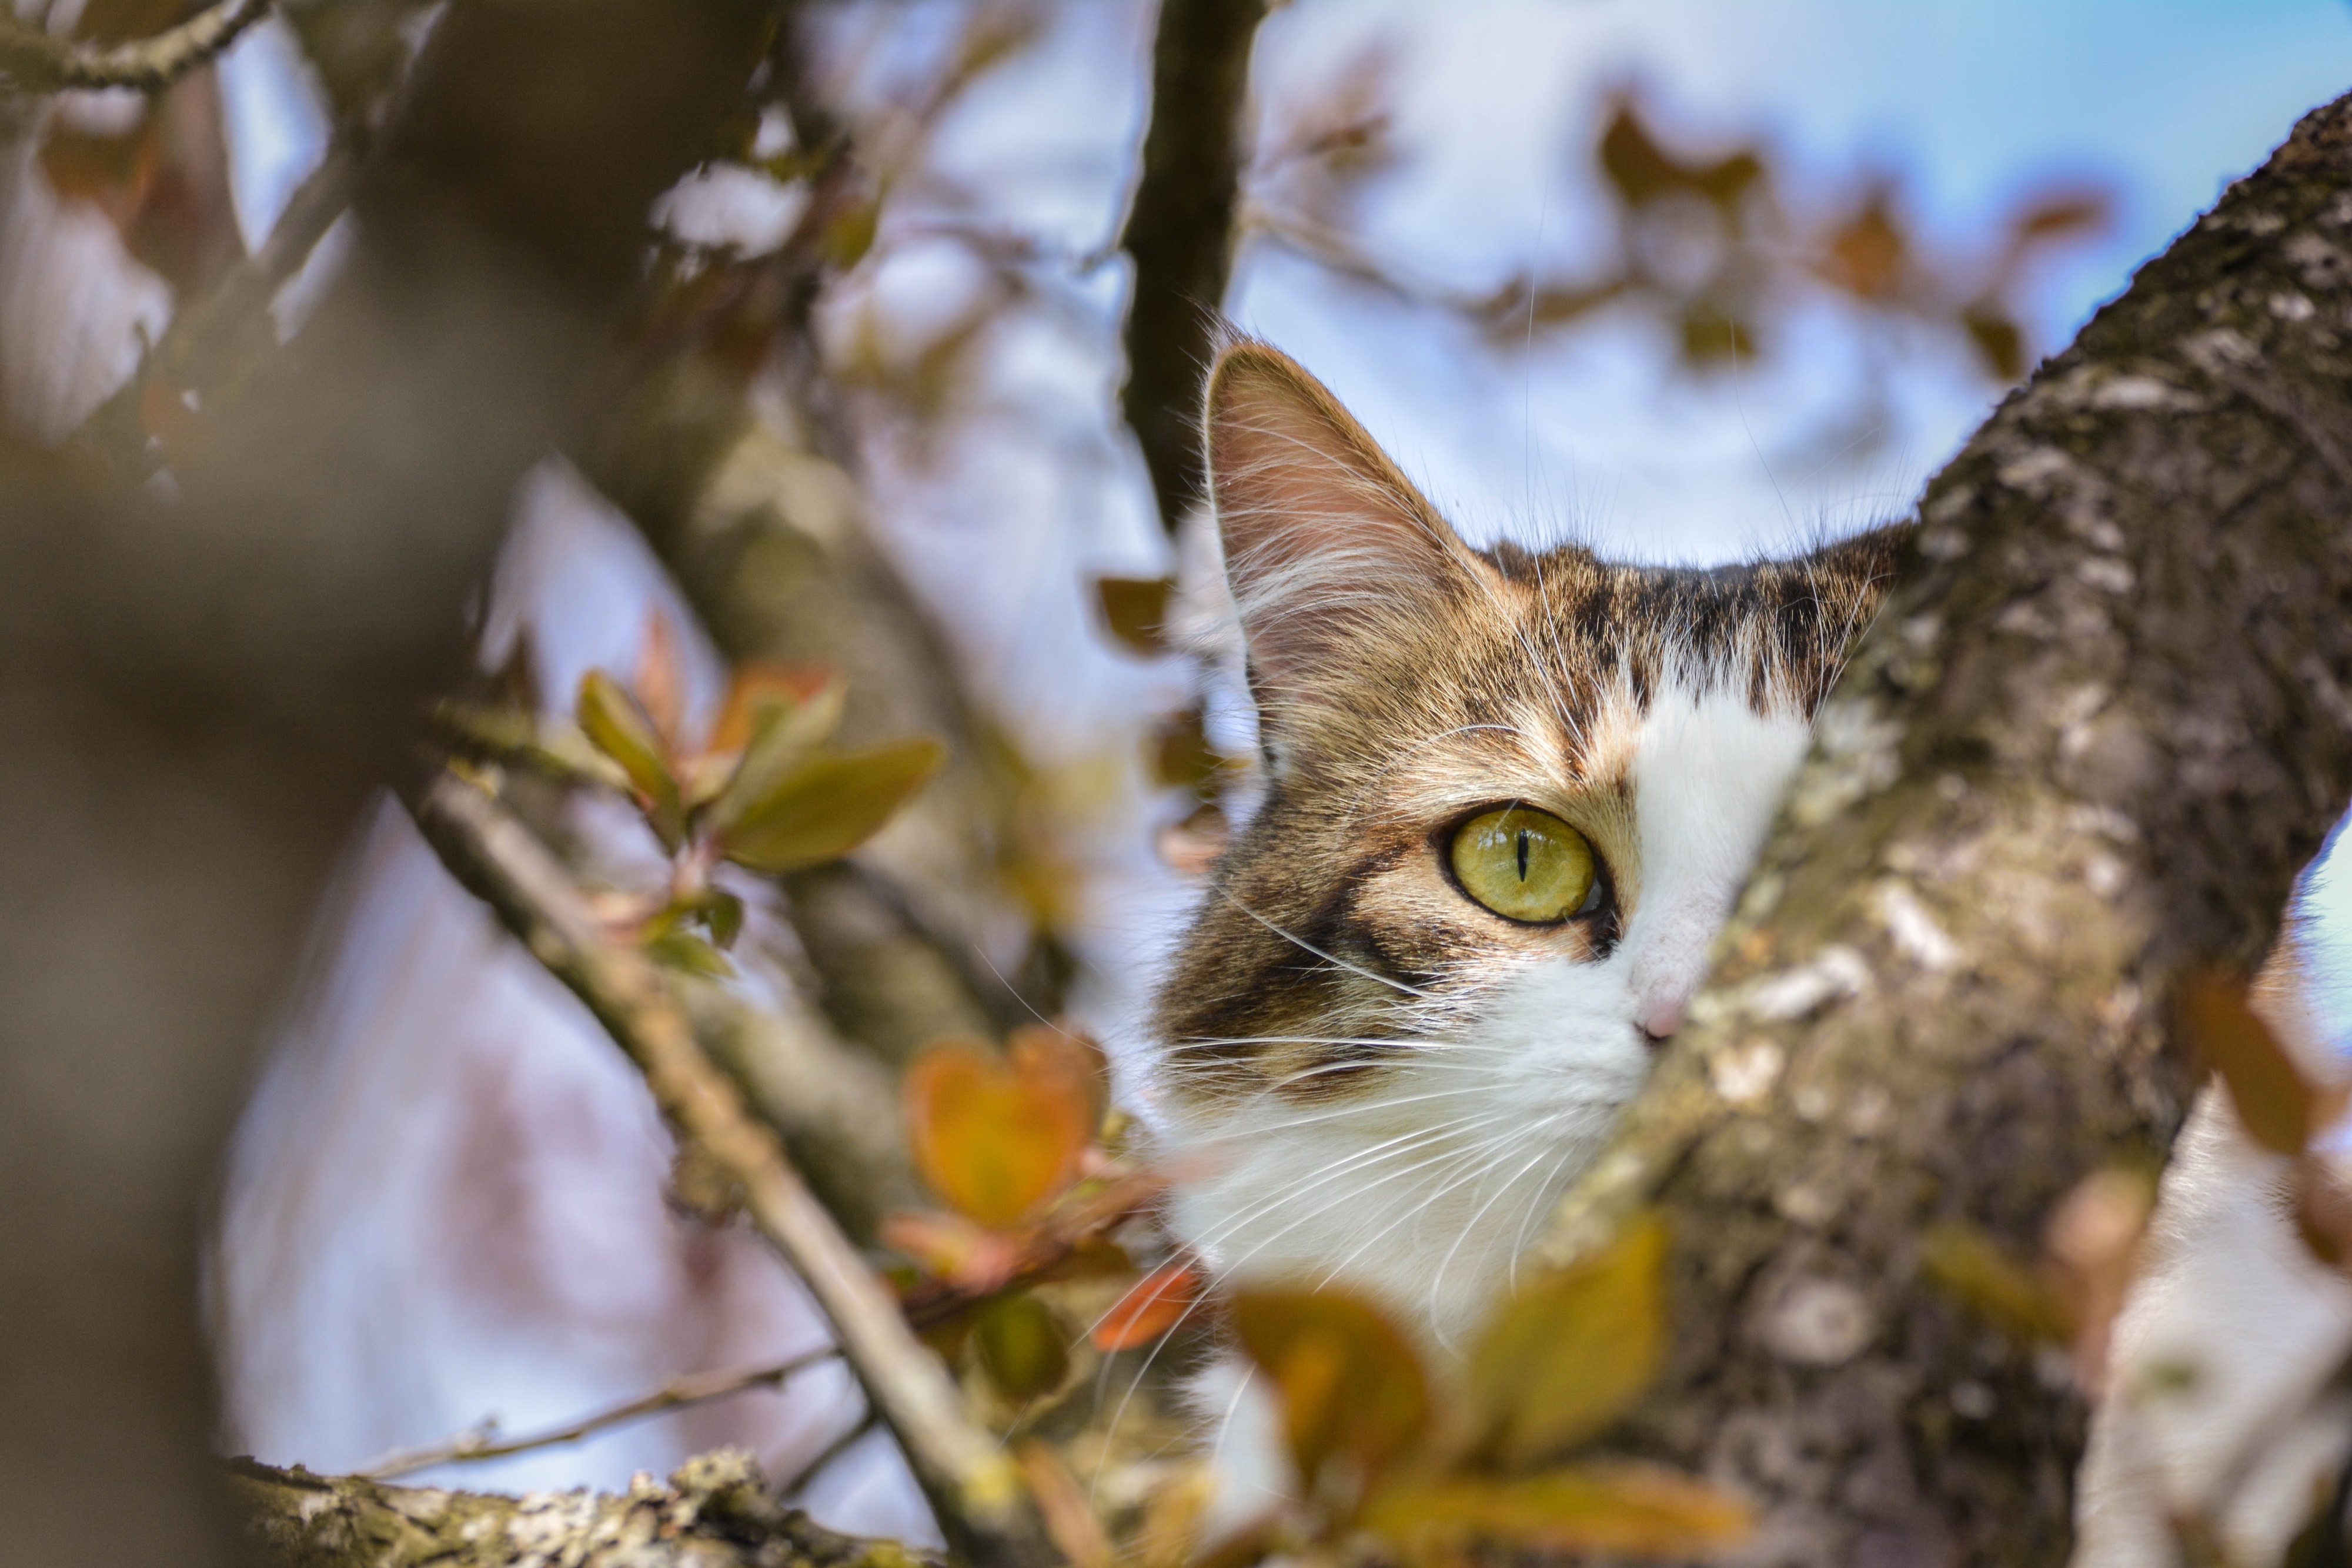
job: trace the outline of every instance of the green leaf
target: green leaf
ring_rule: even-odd
[[[1931,1226],[1920,1238],[1921,1261],[1928,1279],[1982,1317],[2019,1340],[2067,1343],[2074,1336],[2077,1325],[2074,1309],[2035,1270],[2011,1259],[1992,1238],[1976,1227],[1958,1220],[1944,1220]]]
[[[1517,1480],[1454,1479],[1383,1489],[1370,1500],[1361,1521],[1395,1545],[1409,1562],[1462,1562],[1465,1548],[1480,1543],[1540,1552],[1685,1559],[1717,1554],[1738,1547],[1754,1533],[1754,1513],[1747,1502],[1696,1479],[1643,1464],[1575,1466]]]
[[[778,684],[758,688],[751,699],[750,732],[735,770],[699,819],[706,831],[722,834],[795,771],[837,727],[844,710],[845,685],[835,678],[803,699]]]
[[[1664,1273],[1669,1238],[1664,1221],[1653,1213],[1634,1218],[1605,1250],[1581,1263],[1538,1278],[1502,1307],[1473,1351],[1467,1375],[1480,1442],[1507,1465],[1522,1466],[1549,1458],[1602,1429],[1632,1406],[1655,1379],[1669,1343]]]
[[[714,890],[707,895],[700,907],[700,914],[713,943],[721,950],[731,948],[741,930],[745,916],[743,902],[734,894],[722,891]]]
[[[429,719],[438,737],[458,755],[521,766],[568,781],[588,780],[623,791],[632,788],[627,775],[608,756],[592,745],[574,722],[560,718],[542,718],[521,707],[475,703],[452,699],[436,704]]]
[[[1336,1291],[1276,1289],[1241,1291],[1231,1301],[1231,1322],[1244,1350],[1280,1392],[1292,1455],[1311,1492],[1327,1462],[1341,1455],[1353,1460],[1363,1476],[1373,1476],[1404,1453],[1421,1435],[1431,1411],[1427,1383],[1412,1347],[1386,1318],[1367,1303]]]
[[[734,975],[732,964],[714,946],[697,934],[674,926],[658,931],[646,939],[642,947],[648,956],[664,967],[709,978],[723,978]]]
[[[1068,1336],[1051,1312],[1032,1294],[1002,1296],[983,1309],[973,1322],[971,1342],[980,1365],[998,1390],[1015,1402],[1035,1398],[1057,1389],[1068,1372]]]
[[[836,213],[824,227],[818,243],[822,256],[835,268],[846,272],[862,260],[871,247],[878,232],[879,201],[862,199]]]
[[[679,787],[664,741],[652,719],[625,686],[602,671],[591,669],[582,679],[575,708],[579,725],[593,744],[621,767],[646,809],[647,819],[666,846],[675,850],[683,839],[683,815]]]
[[[915,737],[884,744],[857,752],[820,758],[799,768],[750,804],[719,841],[725,857],[756,871],[781,873],[833,860],[854,850],[882,827],[930,778],[946,756],[946,747],[929,737]]]

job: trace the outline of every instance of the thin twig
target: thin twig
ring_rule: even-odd
[[[530,831],[480,789],[444,773],[413,807],[416,822],[453,874],[491,907],[541,963],[581,998],[639,1068],[667,1122],[732,1179],[751,1223],[802,1278],[829,1319],[843,1354],[870,1402],[896,1437],[949,1539],[979,1568],[1038,1568],[1057,1561],[1016,1468],[992,1436],[970,1419],[945,1369],[914,1337],[887,1290],[786,1160],[774,1136],[749,1114],[735,1086],[707,1059],[668,981],[641,951],[610,942],[569,875]]]
[[[814,1481],[820,1474],[876,1427],[878,1420],[869,1406],[856,1420],[826,1443],[791,1476],[777,1478],[775,1485],[779,1495],[790,1497]]]
[[[146,38],[114,44],[97,44],[60,37],[12,20],[0,19],[0,78],[20,91],[51,91],[68,89],[129,88],[151,93],[162,90],[223,52],[243,31],[268,13],[272,0],[222,0],[180,25]]]
[[[1141,175],[1121,241],[1134,266],[1134,290],[1127,325],[1128,380],[1121,392],[1122,411],[1141,446],[1166,528],[1172,532],[1202,495],[1197,407],[1232,263],[1235,207],[1246,148],[1243,115],[1252,42],[1267,0],[1162,0],[1154,46],[1152,110],[1143,146]]]
[[[752,1369],[716,1372],[677,1377],[651,1394],[583,1416],[562,1426],[522,1437],[499,1440],[486,1427],[464,1433],[439,1443],[389,1453],[354,1473],[371,1479],[384,1479],[446,1463],[478,1462],[578,1441],[596,1432],[661,1414],[707,1403],[760,1387],[777,1387],[800,1370],[838,1355],[837,1349],[828,1346],[776,1365]]]

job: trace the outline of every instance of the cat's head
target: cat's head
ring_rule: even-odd
[[[1851,640],[1877,606],[1899,540],[1885,529],[1794,560],[1704,570],[1610,566],[1581,548],[1471,549],[1326,390],[1279,351],[1245,341],[1223,353],[1210,378],[1206,435],[1213,497],[1265,758],[1265,798],[1223,856],[1158,1000],[1150,1095],[1163,1128],[1200,1171],[1174,1197],[1177,1228],[1221,1269],[1341,1278],[1387,1295],[1444,1335],[1517,1249],[1542,1203],[1589,1157],[1681,1016]]]

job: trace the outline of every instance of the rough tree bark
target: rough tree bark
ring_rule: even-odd
[[[2317,111],[2005,404],[1927,491],[1906,577],[1822,715],[1816,744],[1720,948],[1719,968],[1612,1150],[1559,1207],[1545,1250],[1573,1257],[1638,1205],[1656,1204],[1674,1223],[1676,1348],[1665,1380],[1612,1441],[1724,1479],[1762,1503],[1764,1536],[1743,1560],[1769,1564],[2055,1563],[2067,1552],[2072,1475],[2085,1426],[2081,1398],[1922,1279],[1920,1232],[1935,1220],[1961,1219],[2031,1259],[2054,1202],[2097,1166],[2160,1155],[2181,1119],[2190,1080],[2168,1029],[2168,996],[2185,966],[2221,961],[2252,970],[2273,936],[2287,894],[2352,789],[2352,111],[2349,99]]]
[[[247,1514],[251,1533],[278,1561],[301,1568],[364,1563],[374,1568],[481,1568],[526,1560],[593,1568],[939,1568],[940,1555],[924,1550],[838,1535],[777,1502],[748,1455],[721,1449],[691,1460],[663,1484],[643,1476],[625,1494],[538,1493],[522,1497],[389,1486],[358,1478],[324,1478],[240,1461],[232,1466],[232,1486]]]

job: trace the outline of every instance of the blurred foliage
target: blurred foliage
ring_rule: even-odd
[[[710,880],[721,862],[772,876],[839,858],[872,838],[926,784],[945,756],[939,741],[917,737],[843,752],[824,748],[843,713],[844,684],[828,671],[747,665],[735,670],[709,736],[698,745],[688,735],[676,635],[658,615],[649,622],[636,673],[628,685],[600,669],[583,676],[571,721],[542,716],[531,704],[442,703],[436,716],[444,740],[462,755],[485,762],[520,765],[570,784],[614,789],[628,797],[670,863],[667,882],[658,892],[612,894],[603,904],[609,923],[671,967],[712,977],[730,972],[723,956],[743,926],[743,901]],[[528,672],[527,642],[511,672]]]
[[[2106,189],[2084,185],[2022,194],[1990,226],[1990,243],[1971,248],[1931,239],[1916,226],[1901,181],[1881,173],[1827,201],[1801,206],[1783,193],[1793,184],[1769,143],[1754,139],[1711,154],[1684,150],[1657,130],[1654,116],[1633,88],[1619,89],[1605,106],[1599,132],[1585,157],[1604,197],[1602,248],[1612,258],[1593,274],[1570,282],[1544,278],[1534,263],[1480,292],[1433,282],[1378,256],[1360,235],[1360,212],[1376,182],[1409,165],[1390,110],[1398,62],[1393,48],[1376,43],[1334,70],[1324,89],[1284,107],[1252,180],[1251,221],[1265,238],[1403,299],[1446,309],[1476,325],[1494,348],[1511,348],[1616,309],[1646,315],[1668,329],[1675,357],[1689,371],[1705,371],[1770,353],[1776,323],[1810,294],[1825,293],[1867,320],[1916,322],[1964,341],[1988,378],[2009,382],[2023,375],[2034,350],[2022,321],[2022,295],[2034,266],[2057,250],[2104,232],[2115,204]]]

